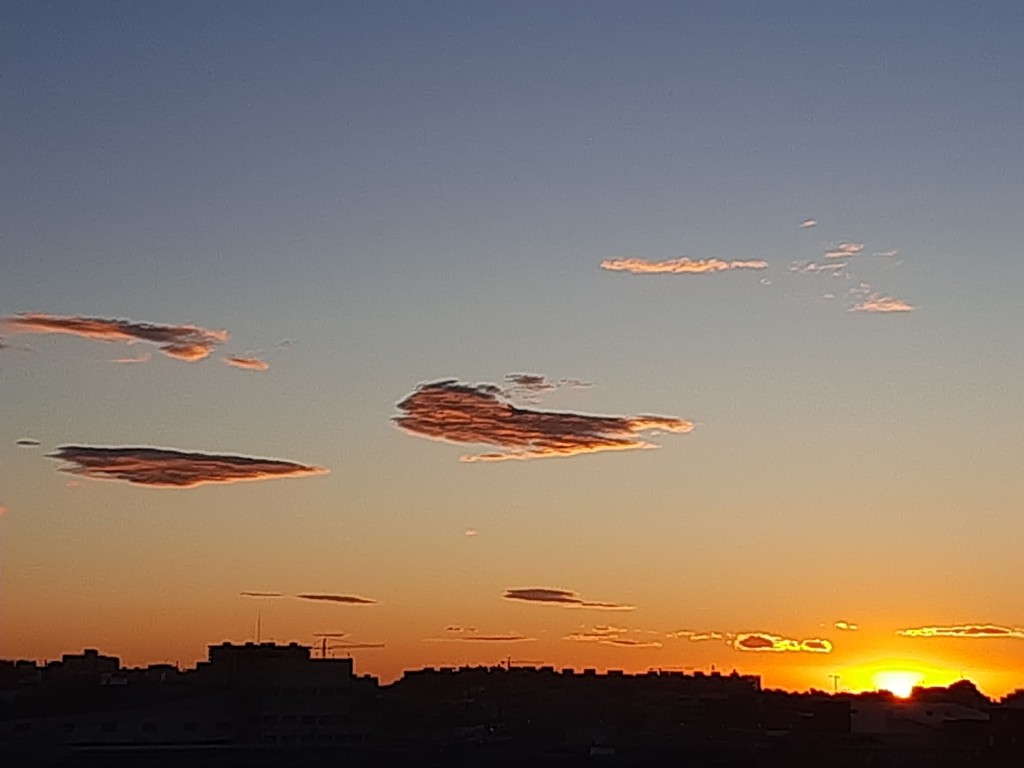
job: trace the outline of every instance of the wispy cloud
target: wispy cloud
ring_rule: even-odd
[[[225,363],[234,367],[254,371],[266,371],[270,367],[268,363],[260,359],[254,357],[240,356],[227,356],[223,358]]]
[[[143,341],[156,344],[165,355],[187,361],[196,361],[208,357],[216,346],[230,338],[226,330],[213,330],[191,325],[171,325],[133,322],[128,320],[54,315],[39,313],[24,313],[11,317],[5,318],[2,325],[11,333],[63,333],[91,339],[106,341]]]
[[[286,596],[282,593],[278,592],[254,591],[243,591],[239,593],[242,597],[259,598],[278,598]]]
[[[501,452],[462,456],[461,461],[490,461],[563,457],[606,451],[645,449],[657,447],[640,436],[645,432],[664,432],[686,433],[692,431],[694,423],[679,418],[645,415],[629,417],[588,415],[579,413],[533,410],[514,406],[505,399],[503,389],[493,384],[465,384],[452,379],[421,385],[396,406],[404,414],[392,418],[396,425],[410,434],[448,442],[489,444],[502,448]]]
[[[673,632],[667,633],[667,637],[671,639],[686,639],[692,642],[718,641],[729,640],[734,636],[730,633],[725,633],[717,631],[700,631],[683,629]]]
[[[146,352],[134,357],[121,357],[110,360],[109,362],[117,364],[137,364],[149,362],[152,357],[150,353]]]
[[[990,624],[964,624],[966,625],[932,626],[902,629],[898,630],[896,634],[907,637],[924,637],[971,638],[981,639],[988,638],[1007,638],[1020,639],[1024,638],[1024,628],[1009,627]]]
[[[757,632],[738,634],[733,643],[733,649],[740,651],[765,652],[795,652],[830,653],[832,649],[832,643],[825,639],[818,638],[799,640],[782,637],[766,633]]]
[[[541,374],[523,373],[512,373],[505,376],[506,385],[501,394],[506,397],[519,398],[535,402],[542,395],[559,389],[570,388],[585,388],[591,386],[590,383],[577,379],[564,379],[552,380]]]
[[[875,252],[873,255],[877,257],[888,258],[896,258],[899,254],[899,249],[892,249],[887,251]]]
[[[503,596],[505,599],[546,604],[552,604],[578,608],[588,608],[608,610],[633,610],[636,606],[604,602],[598,602],[585,600],[576,593],[568,590],[545,588],[516,588],[507,590]]]
[[[345,641],[347,642],[334,643],[329,646],[329,650],[355,650],[378,649],[386,647],[384,643],[379,642],[373,643],[350,641]]]
[[[841,242],[834,248],[825,252],[825,257],[830,259],[847,258],[860,254],[864,249],[864,245],[860,243],[848,242]]]
[[[807,229],[815,227],[817,223],[816,219],[806,219],[800,223],[800,229]]]
[[[476,633],[477,629],[474,627],[464,627],[460,625],[449,625],[445,627],[445,632],[461,634],[462,633]]]
[[[655,640],[642,640],[625,636],[629,629],[605,625],[603,626],[596,626],[588,630],[572,633],[563,637],[564,640],[575,642],[586,642],[610,646],[634,648],[659,648],[663,645]]]
[[[338,594],[310,593],[301,593],[294,596],[302,600],[352,605],[372,605],[377,604],[375,600],[357,596]]]
[[[479,531],[473,528],[469,528],[464,531],[464,535],[467,537],[474,537],[478,535]]]
[[[768,267],[768,263],[762,260],[728,261],[713,259],[693,260],[687,257],[677,259],[654,261],[637,258],[620,258],[601,261],[601,268],[611,271],[621,271],[636,274],[705,274],[740,269],[749,269],[760,270]]]
[[[860,627],[855,623],[841,620],[834,622],[833,626],[837,629],[844,631],[857,631]]]
[[[459,635],[455,634],[437,637],[423,638],[427,642],[456,642],[507,643],[530,642],[536,641],[536,638],[526,636],[516,633],[508,634],[469,634]]]
[[[61,471],[90,478],[116,480],[154,487],[186,488],[206,484],[229,483],[326,474],[330,471],[325,468],[272,459],[190,452],[150,447],[97,447],[69,445],[62,446],[48,456],[69,462]]]
[[[808,261],[794,261],[788,266],[789,271],[802,274],[813,274],[818,273],[836,276],[842,273],[848,266],[847,262],[829,263],[819,263]]]
[[[16,440],[16,445],[23,447],[37,447],[41,445],[41,442],[38,440],[30,438],[24,438]]]
[[[915,307],[904,300],[899,298],[884,295],[880,293],[873,293],[852,306],[849,311],[854,312],[877,313],[902,313],[914,311]]]

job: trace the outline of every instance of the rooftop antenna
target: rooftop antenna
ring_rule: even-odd
[[[258,610],[257,614],[256,627],[256,643],[260,645],[261,639],[261,614]]]
[[[831,674],[827,676],[833,681],[833,686],[834,694],[838,693],[838,687],[840,679],[840,675],[836,674]]]

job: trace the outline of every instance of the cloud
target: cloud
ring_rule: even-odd
[[[469,528],[464,531],[464,535],[467,537],[476,537],[479,533],[477,529]]]
[[[694,427],[694,423],[677,418],[646,415],[627,417],[533,410],[515,406],[503,399],[503,390],[495,384],[465,384],[452,379],[421,385],[396,406],[404,414],[392,418],[397,427],[413,435],[457,443],[478,443],[498,446],[502,451],[464,456],[459,460],[470,462],[563,457],[606,451],[645,449],[657,447],[640,437],[645,432],[689,433]]]
[[[826,251],[825,257],[830,259],[847,258],[860,254],[864,248],[864,244],[849,242],[841,242],[833,249]]]
[[[375,600],[356,596],[337,594],[309,593],[301,593],[294,596],[299,599],[311,601],[327,602],[351,605],[371,605],[376,604]]]
[[[133,364],[149,362],[151,359],[151,354],[147,352],[135,357],[123,357],[110,360],[111,363],[120,364]]]
[[[242,597],[261,598],[277,598],[286,596],[282,593],[278,592],[250,591],[243,591],[239,593]]]
[[[473,642],[494,643],[527,642],[536,641],[536,638],[517,634],[496,634],[492,635],[470,634],[464,635],[456,635],[439,637],[423,638],[427,642]]]
[[[807,229],[815,227],[817,223],[816,219],[806,219],[800,223],[800,229]]]
[[[445,632],[458,633],[474,633],[478,630],[474,627],[463,627],[459,625],[450,625],[445,627]]]
[[[757,633],[742,633],[737,635],[733,643],[733,648],[738,651],[769,652],[797,652],[830,653],[832,649],[831,641],[816,638],[804,640],[791,639],[765,633],[755,632]]]
[[[26,447],[36,447],[41,445],[41,442],[39,440],[28,438],[17,439],[16,444],[17,446]]]
[[[313,636],[318,638],[337,639],[348,637],[350,633],[346,632],[320,632],[313,635]]]
[[[883,295],[879,293],[873,293],[852,306],[848,311],[855,312],[880,313],[895,313],[910,312],[916,309],[903,299]]]
[[[660,642],[652,640],[640,640],[621,636],[629,629],[606,625],[600,625],[588,630],[569,634],[562,639],[574,642],[589,642],[602,645],[635,648],[659,648],[663,646]]]
[[[570,607],[610,610],[633,610],[635,606],[603,602],[595,602],[583,600],[575,592],[567,590],[544,588],[519,588],[515,589],[507,589],[503,596],[505,599],[548,604],[555,604]]]
[[[712,631],[678,630],[678,631],[667,633],[666,637],[673,639],[680,639],[685,638],[692,642],[716,641],[730,639],[734,636],[730,633]]]
[[[505,375],[506,388],[502,390],[501,394],[506,397],[521,398],[531,401],[536,401],[543,394],[565,388],[585,388],[591,386],[590,383],[577,379],[569,379],[549,380],[544,375],[527,373],[514,373]]]
[[[896,634],[907,637],[938,637],[961,638],[1003,638],[1024,639],[1024,628],[1008,627],[989,624],[967,624],[966,625],[936,626],[910,628],[897,630]]]
[[[48,456],[71,463],[61,471],[90,478],[118,480],[146,486],[184,488],[207,484],[262,480],[278,478],[328,474],[329,469],[273,459],[199,453],[147,447],[96,447],[71,445],[62,447]]]
[[[761,260],[735,261],[725,261],[717,259],[692,260],[686,257],[656,262],[637,258],[620,258],[601,261],[601,268],[610,271],[622,271],[637,274],[705,274],[737,269],[764,269],[768,267],[768,262]]]
[[[873,255],[877,257],[888,258],[896,258],[899,254],[899,249],[892,249],[887,251],[875,252]]]
[[[844,631],[857,631],[859,628],[857,624],[846,621],[841,620],[834,622],[833,626],[837,629]]]
[[[254,357],[234,356],[227,356],[223,358],[225,363],[238,368],[255,371],[265,371],[269,369],[269,364],[262,360]]]
[[[788,268],[790,272],[805,274],[821,273],[836,276],[845,270],[847,266],[847,262],[832,263],[818,263],[807,261],[793,261]]]
[[[13,333],[64,333],[86,338],[107,341],[144,341],[156,344],[165,355],[187,361],[196,361],[208,357],[216,346],[230,338],[226,330],[213,330],[191,325],[170,325],[132,322],[127,320],[53,315],[38,313],[25,313],[4,319],[4,327]]]

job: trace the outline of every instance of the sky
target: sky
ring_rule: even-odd
[[[510,661],[580,668],[716,670],[761,674],[766,687],[866,690],[892,672],[932,686],[968,677],[993,696],[1024,686],[1022,411],[1024,125],[1024,10],[1019,3],[877,2],[219,2],[7,2],[2,3],[2,183],[0,194],[0,657],[47,659],[92,646],[134,665],[168,661],[191,665],[222,640],[294,641],[352,654],[358,671],[393,679],[410,667]]]

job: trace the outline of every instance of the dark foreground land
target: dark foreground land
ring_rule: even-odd
[[[413,671],[391,685],[381,687],[373,677],[355,677],[351,659],[315,659],[300,645],[212,645],[209,660],[186,672],[167,665],[124,670],[117,659],[90,650],[41,667],[32,662],[0,662],[0,761],[6,766],[354,766],[573,766],[894,766],[1024,766],[1024,691],[993,703],[966,680],[943,689],[917,689],[909,701],[886,694],[800,694],[763,690],[754,676],[666,672],[640,674],[525,668],[484,667]]]

